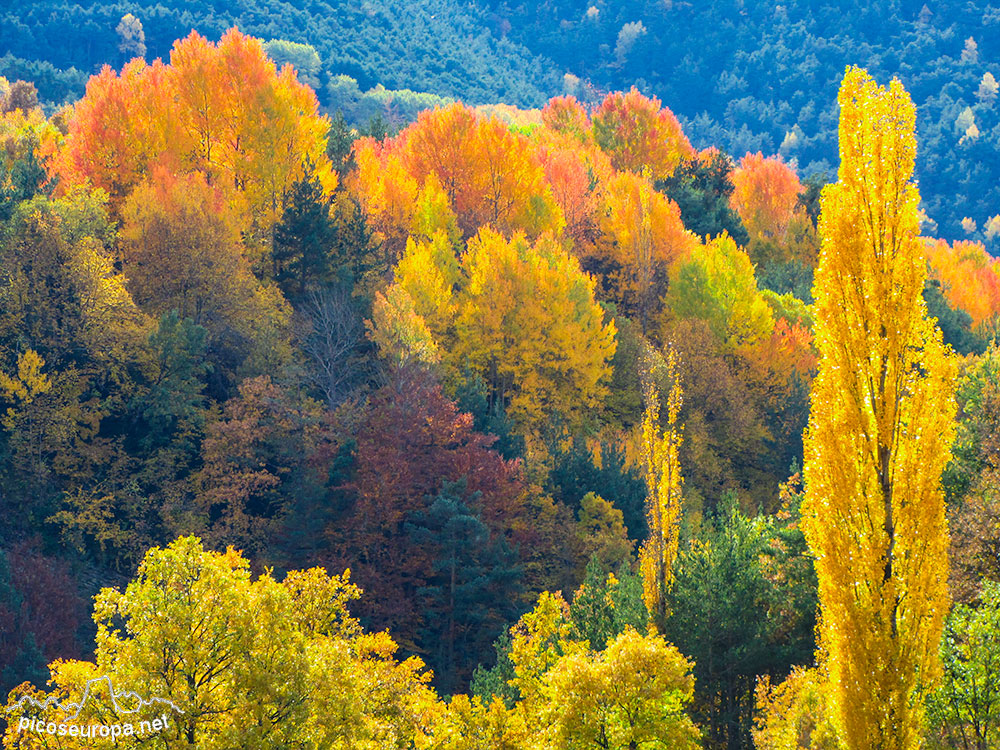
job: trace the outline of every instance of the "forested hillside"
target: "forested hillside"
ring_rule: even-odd
[[[358,117],[390,107],[356,128],[321,104],[354,96],[326,52],[229,30],[210,36],[184,30],[169,44],[146,38],[141,6],[113,6],[106,50],[120,61],[95,73],[71,106],[40,101],[30,66],[0,81],[0,689],[7,693],[5,747],[143,747],[150,738],[60,736],[51,698],[80,702],[95,680],[172,702],[165,747],[357,748],[778,750],[955,747],[968,736],[985,748],[998,741],[1000,610],[1000,264],[978,240],[941,238],[922,216],[914,168],[923,146],[918,110],[905,88],[839,62],[830,101],[815,99],[836,128],[838,173],[811,179],[794,154],[736,153],[691,138],[700,126],[635,87],[609,91],[564,81],[580,95],[548,96],[525,74],[524,108],[490,101],[501,70],[479,80],[484,96],[403,94],[405,113],[382,88],[355,102]],[[100,12],[19,14],[23,37]],[[120,710],[113,695],[96,694],[82,717],[98,726]],[[474,64],[546,41],[540,31],[521,48],[494,41],[467,58]],[[83,44],[69,44],[60,64],[95,65]],[[164,8],[150,15],[180,23],[190,17]],[[401,72],[390,84],[426,88]],[[985,94],[973,117],[994,111]],[[470,15],[441,19],[459,30]]]
[[[518,4],[498,2],[457,3],[446,0],[416,3],[256,2],[251,3],[85,2],[42,0],[0,12],[0,76],[35,80],[47,102],[79,98],[86,78],[105,63],[117,66],[136,52],[116,30],[124,14],[132,12],[143,26],[146,59],[166,56],[173,41],[194,29],[214,38],[233,25],[259,37],[311,45],[316,51],[283,49],[281,58],[301,63],[315,53],[313,74],[321,102],[365,122],[378,109],[398,125],[414,118],[417,108],[407,91],[358,104],[364,92],[378,85],[460,99],[475,104],[500,102],[539,107],[553,94],[568,93],[595,104],[607,90],[626,90],[634,85],[673,108],[697,147],[716,146],[738,157],[757,150],[795,160],[804,178],[816,173],[831,177],[837,168],[835,89],[846,64],[862,65],[881,78],[898,75],[916,100],[921,141],[917,170],[930,231],[950,239],[983,240],[996,254],[1000,238],[1000,180],[1000,105],[996,104],[1000,64],[1000,7],[943,0],[918,6],[883,0],[872,3],[745,3],[740,0],[709,4],[651,0],[635,3],[581,0]]]

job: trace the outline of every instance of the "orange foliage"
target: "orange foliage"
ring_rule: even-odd
[[[778,318],[770,337],[759,342],[753,349],[744,352],[750,361],[755,362],[779,376],[780,383],[784,384],[790,374],[794,372],[804,379],[808,379],[810,373],[816,366],[817,356],[812,344],[813,336],[808,327],[800,323],[790,322],[783,318]]]
[[[657,98],[646,98],[634,88],[626,94],[616,92],[608,95],[594,113],[592,119],[593,134],[597,143],[609,156],[616,169],[639,172],[648,167],[654,180],[669,176],[683,159],[691,158],[695,152],[672,111],[663,107]]]
[[[613,170],[606,155],[592,146],[585,146],[570,135],[543,129],[537,135],[539,157],[545,172],[545,177],[565,220],[564,234],[572,240],[578,254],[583,253],[596,242],[602,200],[599,185],[609,180]]]
[[[392,257],[398,257],[410,232],[419,189],[417,181],[406,171],[397,149],[393,149],[391,142],[378,142],[369,137],[358,139],[354,146],[354,152],[357,170],[354,174],[352,188],[357,195],[368,219],[369,226],[376,232],[376,239],[384,243]]]
[[[633,264],[647,257],[654,261],[671,262],[699,245],[697,238],[684,228],[677,204],[653,189],[648,180],[631,173],[625,172],[614,175],[603,187],[604,208],[601,225],[602,234],[601,245],[605,253],[624,265]]]
[[[174,45],[168,66],[158,61],[149,66],[137,58],[126,65],[119,76],[107,66],[91,80],[71,122],[65,147],[53,166],[65,186],[87,182],[108,191],[115,209],[159,161],[184,171],[198,171],[223,191],[234,205],[247,207],[251,219],[266,227],[276,221],[285,192],[311,167],[329,191],[337,181],[325,152],[328,120],[318,115],[318,103],[311,89],[298,81],[291,66],[278,71],[259,41],[231,28],[216,45],[194,32]]]
[[[943,295],[950,306],[964,310],[972,317],[974,327],[978,326],[1000,312],[1000,260],[992,258],[980,242],[957,241],[950,247],[945,239],[926,242],[925,251],[931,267],[930,276],[940,281]]]
[[[459,226],[466,237],[472,236],[480,227],[487,225],[509,234],[522,229],[529,237],[536,237],[544,231],[560,231],[563,220],[544,179],[544,173],[527,138],[512,132],[496,119],[482,117],[469,107],[456,103],[446,108],[422,112],[416,122],[401,133],[396,144],[401,150],[408,172],[422,184],[432,172],[436,174],[457,216]]]
[[[698,246],[697,238],[684,228],[678,205],[653,189],[648,180],[629,172],[621,172],[612,177],[602,189],[603,207],[600,217],[600,233],[594,255],[610,264],[604,280],[616,300],[629,308],[635,308],[644,326],[651,309],[655,280],[665,278],[670,265]]]
[[[176,133],[166,131],[173,120],[149,116],[151,111],[165,110],[168,88],[165,84],[164,65],[158,61],[149,67],[141,58],[126,64],[119,76],[107,65],[88,81],[85,95],[76,105],[65,147],[53,162],[53,169],[65,186],[88,182],[107,191],[115,203],[119,204],[148,172],[151,161],[167,150],[167,140],[176,140]]]
[[[759,152],[755,154],[746,154],[731,175],[734,191],[731,197],[731,206],[736,210],[748,231],[752,241],[771,241],[779,243],[785,242],[798,200],[803,188],[795,172],[778,158],[766,158]]]
[[[586,111],[580,103],[572,96],[553,97],[543,109],[541,113],[542,122],[548,130],[583,141],[587,139],[590,128],[590,122]]]

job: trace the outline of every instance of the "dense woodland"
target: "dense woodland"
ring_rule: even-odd
[[[983,241],[996,254],[1000,245],[1000,201],[1000,105],[996,104],[1000,64],[1000,5],[940,0],[914,5],[891,0],[872,2],[712,2],[573,0],[518,4],[492,0],[410,3],[274,2],[112,2],[40,0],[0,12],[0,75],[37,81],[43,101],[57,103],[81,97],[86,79],[106,63],[117,67],[136,54],[166,58],[173,42],[195,28],[215,39],[232,25],[265,40],[277,40],[276,59],[293,61],[310,81],[330,115],[341,109],[352,124],[363,125],[376,113],[400,127],[440,96],[479,105],[499,102],[540,108],[553,95],[571,94],[588,104],[598,104],[606,92],[636,87],[646,96],[656,96],[675,112],[696,148],[715,146],[735,155],[759,151],[796,161],[800,175],[833,177],[837,167],[836,90],[846,64],[862,65],[881,81],[897,74],[917,103],[920,143],[916,170],[930,233],[947,238]],[[133,30],[117,30],[125,13],[135,14],[144,33],[140,50]]]
[[[853,707],[816,664],[823,652],[851,662],[831,604],[838,536],[807,491],[845,476],[836,444],[804,439],[812,398],[835,404],[851,389],[819,366],[840,341],[862,350],[869,339],[832,313],[869,303],[836,299],[827,243],[852,248],[851,177],[873,166],[853,154],[847,135],[891,121],[880,137],[926,166],[928,149],[961,173],[963,161],[920,129],[928,110],[918,86],[916,114],[898,83],[886,94],[854,69],[840,90],[801,85],[840,134],[843,174],[807,175],[805,157],[833,162],[833,130],[777,155],[766,130],[725,136],[722,119],[683,119],[639,88],[693,101],[638,64],[662,53],[638,46],[676,37],[652,23],[616,61],[592,59],[575,94],[555,96],[529,41],[568,67],[570,48],[533,29],[546,18],[496,7],[497,30],[453,64],[438,55],[445,87],[392,57],[382,81],[447,94],[411,98],[413,122],[392,121],[392,95],[347,119],[323,114],[323,101],[350,88],[348,59],[390,59],[361,44],[314,43],[321,62],[301,72],[273,61],[310,51],[257,39],[201,21],[212,11],[109,5],[57,13],[38,2],[1,28],[13,56],[84,71],[111,60],[80,92],[69,73],[5,57],[0,102],[0,685],[15,698],[49,688],[76,695],[88,678],[108,673],[142,693],[177,696],[187,709],[170,747],[767,748],[865,747],[861,728],[831,719],[828,696]],[[898,216],[906,282],[887,283],[870,267],[872,313],[911,378],[899,399],[924,398],[907,423],[917,445],[894,468],[929,481],[906,490],[936,536],[899,554],[909,560],[936,553],[933,581],[899,578],[923,656],[898,674],[940,672],[937,689],[892,685],[902,727],[939,747],[998,741],[999,668],[986,657],[1000,640],[1000,387],[995,339],[1000,308],[1000,264],[977,239],[937,239],[911,186]],[[981,133],[966,156],[986,171],[996,165],[973,149],[996,148],[993,96],[969,101]],[[574,45],[619,23],[609,8],[564,27]],[[482,89],[457,89],[459,63],[489,67],[492,54],[521,75],[469,76]],[[962,48],[964,33],[915,19],[912,33]],[[956,99],[987,67],[956,59]],[[310,27],[305,15],[256,28],[266,38]],[[10,727],[4,747],[53,747]],[[943,508],[950,519],[950,571],[939,565],[944,553]],[[997,214],[996,181],[973,198]],[[966,193],[942,193],[940,203],[963,213]],[[57,48],[43,34],[63,35],[61,59],[29,51]],[[641,87],[601,94],[616,74]],[[406,17],[362,6],[367,23]],[[840,81],[845,54],[834,46],[828,57]],[[874,651],[895,655],[896,631]],[[465,24],[442,3],[440,23]],[[694,12],[668,3],[660,19]],[[817,644],[817,606],[829,613]],[[694,133],[723,147],[696,148]]]

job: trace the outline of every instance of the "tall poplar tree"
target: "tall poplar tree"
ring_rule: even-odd
[[[803,529],[816,560],[821,608],[821,637],[833,690],[834,704],[849,750],[909,750],[920,746],[923,717],[921,695],[939,674],[938,645],[947,609],[947,536],[941,479],[954,433],[953,364],[922,298],[926,264],[918,238],[918,190],[911,181],[915,152],[915,107],[898,79],[882,89],[861,69],[849,67],[840,90],[840,165],[837,183],[823,189],[821,221],[822,251],[815,280],[816,344],[820,353],[819,371],[813,385],[810,421],[805,440],[806,501],[803,506]]]
[[[646,510],[650,536],[640,550],[639,560],[643,583],[643,598],[652,621],[662,633],[668,614],[667,595],[674,578],[673,566],[678,553],[682,482],[682,477],[678,451],[682,440],[678,420],[682,399],[677,352],[670,347],[661,363],[644,365],[644,396],[646,407],[641,428],[640,455],[647,488]],[[667,429],[661,432],[659,395],[651,372],[656,364],[666,380],[672,383],[667,398]]]

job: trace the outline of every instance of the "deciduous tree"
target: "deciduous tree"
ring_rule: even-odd
[[[638,173],[647,168],[654,180],[670,176],[683,159],[693,156],[694,152],[675,115],[656,98],[646,98],[634,87],[627,93],[614,92],[608,95],[592,115],[592,130],[595,141],[610,157],[614,168]]]
[[[922,293],[926,267],[918,235],[918,191],[911,181],[915,151],[913,103],[897,79],[883,90],[861,69],[849,68],[839,91],[841,164],[837,183],[824,189],[820,229],[824,244],[816,280],[816,341],[820,356],[819,371],[813,385],[805,467],[807,492],[802,525],[816,558],[822,616],[821,636],[833,685],[837,716],[850,750],[911,750],[922,743],[923,717],[921,696],[939,678],[938,645],[947,608],[947,543],[941,474],[948,460],[954,430],[953,365],[931,320],[926,317]]]

